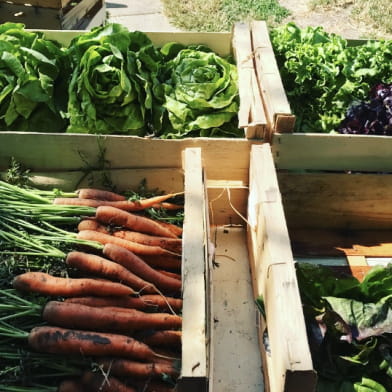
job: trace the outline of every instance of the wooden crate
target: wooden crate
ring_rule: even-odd
[[[308,350],[294,272],[293,262],[269,144],[246,140],[222,140],[218,143],[209,139],[167,140],[149,140],[118,136],[30,134],[3,133],[0,145],[0,171],[4,173],[12,157],[32,170],[32,178],[38,185],[43,183],[52,188],[71,189],[92,182],[99,185],[103,175],[110,173],[110,177],[121,189],[134,188],[146,177],[148,186],[174,192],[183,189],[183,177],[185,172],[185,188],[193,190],[186,199],[186,227],[184,235],[184,263],[198,259],[199,263],[187,271],[193,271],[184,282],[184,296],[189,292],[190,314],[184,308],[184,318],[192,321],[189,327],[189,339],[184,337],[184,352],[196,353],[185,358],[179,386],[187,391],[207,389],[211,392],[247,390],[252,391],[294,392],[300,384],[303,391],[310,391],[315,379]],[[267,324],[271,332],[269,350],[264,349],[262,338],[265,325],[255,305],[255,298],[261,294],[265,296],[268,311]],[[295,335],[283,330],[283,323],[296,324]],[[208,298],[206,302],[200,300],[204,289]],[[279,306],[288,310],[283,313],[274,312]],[[192,214],[188,212],[189,205],[195,207]],[[196,317],[194,310],[201,313]],[[209,214],[204,213],[206,207]]]
[[[52,189],[54,184],[63,190],[74,189],[75,183],[69,173],[76,174],[80,181],[79,186],[102,186],[101,180],[103,176],[110,179],[118,191],[138,190],[136,182],[146,179],[148,184],[151,188],[169,192],[184,192],[185,197],[183,233],[182,274],[182,297],[183,301],[182,314],[183,321],[182,328],[182,341],[181,372],[177,386],[178,392],[208,391],[209,370],[211,313],[209,303],[211,282],[209,249],[207,208],[205,193],[205,183],[200,148],[186,148],[178,154],[182,164],[174,170],[162,170],[152,167],[138,168],[127,162],[127,155],[122,155],[123,165],[122,169],[103,170],[88,174],[80,170],[72,170],[72,161],[63,162],[63,166],[69,164],[69,168],[63,167],[63,171],[51,171],[52,165],[47,161],[43,172],[37,173],[32,172],[36,185],[42,188]],[[27,164],[22,159],[21,164]],[[92,157],[85,155],[87,159]]]
[[[359,167],[367,169],[367,172],[344,171],[342,166],[332,159],[339,160],[339,150],[333,154],[329,150],[330,162],[324,158],[318,163],[314,160],[301,160],[301,152],[294,160],[293,156],[278,162],[279,169],[277,175],[293,258],[298,263],[304,262],[325,265],[332,269],[337,277],[350,274],[361,281],[370,268],[376,265],[386,265],[392,261],[392,250],[391,219],[392,213],[390,192],[392,184],[392,172],[379,173],[371,172],[372,167],[366,167],[366,162],[359,163]]]
[[[156,46],[161,46],[169,42],[178,42],[186,45],[191,44],[205,44],[218,54],[224,57],[229,56],[233,56],[237,65],[238,70],[240,106],[238,116],[238,127],[244,129],[245,138],[250,139],[267,139],[268,135],[267,122],[256,77],[256,73],[253,65],[250,27],[246,24],[238,23],[233,27],[233,32],[214,33],[176,32],[145,32]],[[50,25],[43,30],[42,19],[35,17],[34,20],[35,25],[30,27],[31,29],[43,31],[47,38],[55,40],[64,45],[67,46],[75,36],[84,33],[73,26],[72,31],[59,31],[62,27]],[[78,7],[84,2],[104,1],[102,0],[82,0]],[[47,8],[48,12],[54,14],[59,11]],[[69,22],[66,27],[69,30]],[[0,2],[0,7],[4,4]]]
[[[24,24],[26,28],[31,29],[78,30],[89,29],[103,24],[106,19],[106,6],[104,0],[30,0],[26,1],[22,0],[0,0],[0,23],[11,22]]]

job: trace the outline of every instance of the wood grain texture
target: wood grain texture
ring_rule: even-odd
[[[294,228],[308,228],[353,230],[365,229],[384,230],[392,228],[392,174],[369,174],[359,173],[355,174],[337,173],[295,173],[279,172],[278,176],[287,223],[290,230]]]

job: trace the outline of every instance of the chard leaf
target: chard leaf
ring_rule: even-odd
[[[343,319],[345,323],[351,327],[353,336],[359,341],[372,336],[377,336],[386,333],[392,333],[392,295],[382,298],[382,299],[376,303],[365,303],[352,299],[333,297],[324,297],[330,308]]]

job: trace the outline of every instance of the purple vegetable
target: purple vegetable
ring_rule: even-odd
[[[380,135],[392,136],[392,84],[385,84],[381,83],[374,86],[369,93],[369,101],[365,102],[357,102],[350,106],[346,114],[345,118],[338,127],[337,132],[345,134],[357,134]]]

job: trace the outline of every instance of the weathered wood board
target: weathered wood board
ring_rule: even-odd
[[[71,2],[66,0],[54,2],[49,2],[45,0],[33,0],[32,3],[16,0],[16,2],[8,1],[0,1],[0,23],[10,22],[23,23],[29,29],[44,29],[61,30],[84,29],[94,27],[101,24],[105,21],[106,15],[102,11],[106,9],[105,4],[103,0],[82,0],[71,6]],[[100,20],[96,20],[99,16]]]
[[[387,136],[351,135],[306,133],[282,134],[274,134],[272,145],[272,149],[277,168],[280,170],[302,170],[304,169],[316,171],[324,170],[335,171],[350,171],[377,172],[392,172],[392,162],[391,158],[392,146],[392,138]]]
[[[251,268],[254,279],[254,295],[263,297],[265,306],[270,354],[266,353],[266,348],[262,341],[260,345],[262,354],[267,366],[264,368],[269,381],[268,390],[272,392],[294,391],[311,392],[315,390],[317,376],[314,371],[307,338],[304,317],[297,282],[290,242],[282,205],[278,182],[275,172],[270,146],[266,144],[261,146],[253,146],[251,152],[248,216]]]
[[[354,230],[366,229],[371,230],[384,230],[392,228],[392,175],[388,174],[344,173],[301,173],[280,171],[278,175],[285,215],[289,229],[304,228]]]

